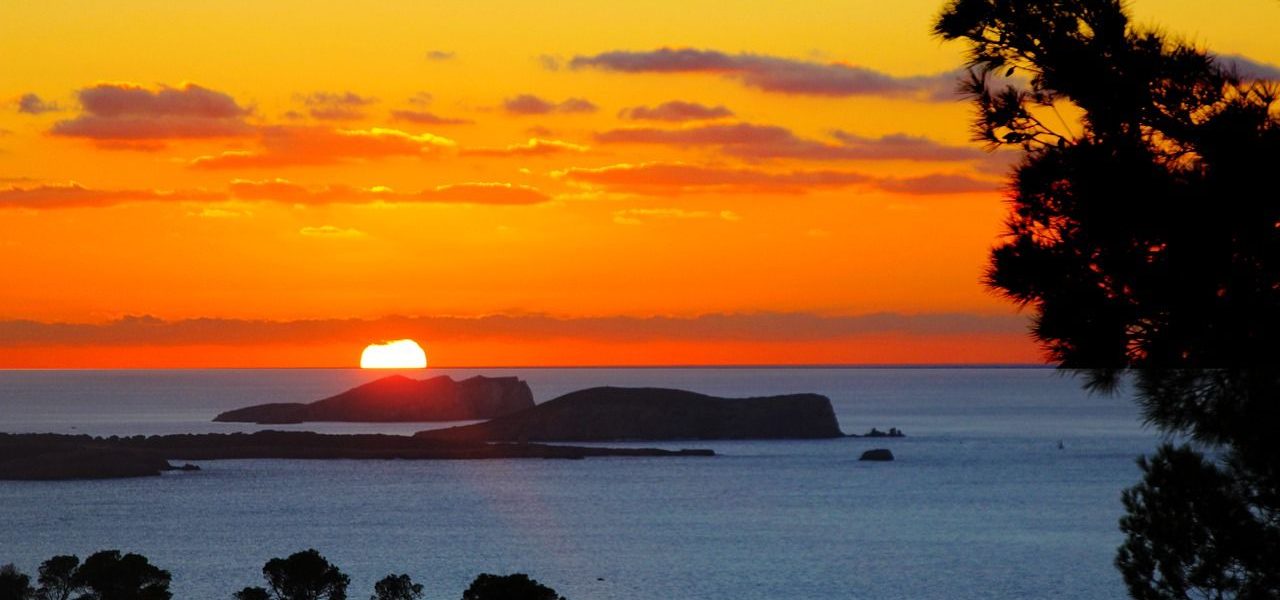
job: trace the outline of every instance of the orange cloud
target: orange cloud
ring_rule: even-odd
[[[53,135],[83,138],[100,141],[130,141],[252,136],[256,131],[244,120],[251,112],[237,103],[230,95],[189,83],[176,88],[164,87],[154,90],[131,84],[105,83],[81,90],[76,94],[84,112],[74,118],[57,122],[50,131]]]
[[[373,340],[407,337],[427,342],[434,366],[566,365],[925,364],[1044,364],[1041,354],[1026,334],[1027,318],[960,313],[916,314],[881,313],[856,316],[824,316],[806,313],[709,314],[696,317],[605,317],[572,319],[543,316],[436,317],[278,321],[219,319],[162,320],[152,317],[129,317],[104,323],[50,323],[30,321],[0,321],[0,367],[282,367],[355,366],[361,348]]]
[[[836,143],[801,138],[788,129],[778,126],[737,123],[704,125],[679,129],[635,128],[616,129],[596,134],[595,139],[602,143],[656,144],[679,146],[717,146],[727,155],[750,159],[783,158],[822,161],[855,160],[901,160],[943,162],[985,160],[989,155],[976,148],[946,145],[923,137],[900,134],[891,134],[872,139],[841,131],[832,132]]]
[[[411,193],[397,192],[387,187],[361,188],[346,186],[328,186],[316,189],[310,188],[281,179],[258,181],[237,180],[232,182],[229,188],[231,195],[240,200],[281,202],[303,204],[367,203],[374,202],[403,203],[446,203],[502,205],[520,205],[535,204],[550,201],[550,196],[532,187],[505,183],[473,182],[446,185]]]
[[[338,239],[349,239],[366,237],[366,233],[357,229],[349,228],[345,228],[329,225],[314,227],[304,227],[299,230],[299,234],[304,236],[311,237],[329,238]]]
[[[720,192],[778,194],[802,194],[814,189],[844,187],[872,182],[873,178],[865,173],[833,171],[807,171],[771,172],[754,169],[700,166],[681,163],[646,163],[642,164],[623,164],[597,168],[572,168],[555,172],[555,176],[571,182],[598,185],[615,191],[657,195],[666,195],[690,192]]]
[[[677,101],[669,101],[653,107],[641,106],[626,108],[619,112],[619,117],[632,120],[646,120],[676,122],[703,120],[711,120],[733,116],[734,113],[723,105],[709,106],[691,102]]]
[[[523,204],[535,204],[550,200],[549,196],[532,187],[502,183],[464,183],[436,187],[427,197],[429,202],[439,202],[518,205]]]
[[[78,183],[0,188],[0,208],[52,209],[86,207],[101,207],[140,202],[194,202],[211,203],[235,200],[300,204],[423,203],[485,204],[492,205],[526,205],[551,201],[550,196],[533,187],[497,182],[469,182],[444,185],[416,192],[398,192],[386,187],[363,188],[337,185],[311,188],[280,179],[258,181],[234,180],[225,192],[198,190],[169,191],[132,189],[91,189]],[[204,217],[242,216],[222,209],[213,209],[195,214]]]
[[[24,114],[37,115],[61,110],[61,107],[55,102],[44,100],[34,93],[27,93],[18,98],[17,103],[17,111]]]
[[[613,222],[622,225],[639,225],[651,220],[696,220],[718,218],[722,220],[735,222],[741,220],[740,216],[733,212],[728,210],[718,212],[697,210],[688,210],[677,208],[634,208],[615,211],[613,215]]]
[[[73,346],[134,344],[157,345],[210,344],[245,345],[331,341],[346,338],[361,340],[400,337],[439,341],[481,338],[585,339],[620,342],[645,342],[661,340],[728,341],[819,341],[880,334],[937,335],[1026,334],[1028,323],[1026,316],[961,313],[908,314],[888,313],[843,316],[766,312],[738,314],[709,314],[691,317],[636,317],[626,316],[569,318],[544,315],[496,315],[477,317],[428,316],[424,317],[391,316],[378,319],[330,319],[279,321],[204,318],[169,321],[150,316],[133,316],[102,323],[52,323],[23,320],[0,321],[0,348],[50,344]]]
[[[474,124],[473,120],[458,118],[443,117],[427,111],[401,110],[392,110],[391,115],[394,120],[418,124],[435,125],[461,125]]]
[[[908,77],[896,77],[869,68],[839,63],[823,63],[747,53],[731,54],[710,50],[661,48],[653,51],[610,51],[591,56],[577,56],[569,62],[571,68],[592,68],[625,73],[709,73],[733,77],[747,86],[768,92],[837,97],[867,95],[913,98],[936,101],[954,99],[955,73]]]
[[[537,96],[528,93],[505,99],[503,105],[504,110],[510,114],[519,115],[539,115],[553,113],[589,113],[594,112],[599,108],[593,103],[583,98],[570,98],[558,103],[546,100]]]
[[[16,187],[0,188],[0,208],[67,208],[74,207],[107,206],[133,202],[215,201],[222,199],[219,194],[202,191],[112,190],[94,190],[76,183],[60,185],[45,185],[23,188]]]
[[[414,135],[399,130],[379,128],[364,130],[350,130],[313,127],[274,126],[261,128],[261,150],[249,151],[229,151],[216,155],[198,157],[191,162],[192,167],[200,169],[245,168],[263,168],[287,166],[312,166],[397,156],[423,156],[437,153],[455,147],[456,143],[446,138],[429,134]]]
[[[316,92],[298,97],[307,108],[311,117],[320,120],[351,120],[362,119],[365,115],[364,108],[375,103],[376,99],[362,96],[348,91],[343,93]]]
[[[503,148],[488,148],[470,149],[462,151],[462,155],[475,156],[489,156],[493,157],[512,156],[526,157],[531,156],[541,156],[566,153],[581,153],[590,149],[585,146],[562,141],[537,138],[533,138],[522,144],[509,145]]]
[[[896,193],[915,195],[931,195],[993,192],[1001,188],[1002,182],[956,174],[930,174],[924,176],[904,178],[889,178],[880,180],[877,184],[883,190]]]
[[[1280,81],[1280,66],[1255,60],[1238,54],[1216,56],[1215,60],[1227,67],[1240,77],[1247,80]]]
[[[894,193],[914,195],[932,195],[989,192],[999,189],[999,182],[957,174],[933,174],[916,177],[896,178],[882,178],[851,171],[810,170],[775,172],[751,168],[736,168],[694,165],[683,163],[645,163],[641,164],[622,164],[596,168],[572,168],[554,172],[553,176],[570,182],[600,186],[612,191],[650,195],[678,195],[684,193],[709,192],[751,194],[801,194],[816,190],[862,185]]]

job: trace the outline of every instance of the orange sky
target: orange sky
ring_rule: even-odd
[[[967,142],[968,109],[948,92],[963,49],[927,35],[940,2],[587,2],[130,2],[8,2],[0,12],[0,273],[0,367],[354,366],[364,344],[386,338],[418,338],[434,365],[1030,362],[1040,356],[1025,334],[1025,318],[977,284],[1006,210],[998,187],[1007,156],[990,156]],[[1131,4],[1139,19],[1265,66],[1280,64],[1280,42],[1269,29],[1280,20],[1280,4],[1267,0],[1226,3],[1206,11],[1202,2],[1139,0]]]

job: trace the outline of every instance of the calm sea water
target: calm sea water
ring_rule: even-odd
[[[12,561],[28,572],[52,554],[119,548],[144,554],[173,573],[175,599],[225,599],[242,586],[259,584],[263,561],[314,546],[352,577],[351,598],[367,597],[375,580],[392,571],[409,573],[427,587],[428,598],[456,598],[477,573],[526,572],[574,600],[912,598],[1114,598],[1124,595],[1121,579],[1110,563],[1119,542],[1120,491],[1139,477],[1134,458],[1155,448],[1159,437],[1143,427],[1128,397],[1087,396],[1076,381],[1043,369],[485,369],[485,375],[518,375],[530,382],[538,402],[593,384],[669,386],[728,396],[812,391],[830,396],[846,433],[899,426],[908,439],[666,443],[637,445],[714,448],[717,458],[448,461],[209,461],[197,472],[116,481],[0,482],[0,563]],[[314,400],[369,380],[372,374],[356,370],[235,370],[231,371],[0,371],[0,431],[141,434],[254,430],[257,426],[210,423],[219,411],[252,403]],[[410,433],[426,425],[312,424],[290,428],[324,431]],[[871,447],[888,447],[898,456],[893,463],[859,463],[858,454]],[[430,372],[466,377],[481,371],[434,369]]]

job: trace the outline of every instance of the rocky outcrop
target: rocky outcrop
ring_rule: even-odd
[[[905,435],[901,430],[892,427],[886,432],[873,427],[866,434],[860,435],[852,435],[851,437],[885,438],[898,438],[905,437]]]
[[[882,449],[873,449],[863,452],[859,459],[861,461],[894,461],[894,456],[890,450],[881,448]]]
[[[477,376],[457,382],[446,375],[419,381],[399,375],[392,375],[348,390],[340,394],[311,403],[279,403],[258,405],[225,412],[216,416],[213,421],[228,422],[249,422],[263,424],[281,424],[324,421],[359,422],[422,422],[490,419],[527,409],[534,405],[532,394],[527,383],[515,377],[491,377]]]
[[[421,432],[415,435],[423,439],[466,441],[587,441],[711,439],[805,439],[842,437],[829,399],[816,393],[747,398],[722,398],[677,389],[598,387],[573,392],[518,413],[473,425]]]
[[[262,431],[254,433],[215,434],[189,434],[100,438],[51,434],[0,434],[0,479],[36,479],[40,480],[129,477],[156,475],[165,470],[198,470],[194,465],[171,466],[167,459],[200,460],[238,459],[372,459],[451,460],[514,458],[575,459],[603,456],[685,457],[694,456],[715,456],[711,450],[668,450],[648,448],[615,448],[528,444],[495,444],[440,441],[393,435],[331,435],[303,432]]]

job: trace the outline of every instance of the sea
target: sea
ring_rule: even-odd
[[[517,376],[528,381],[538,402],[578,389],[600,385],[673,387],[732,397],[815,391],[829,397],[846,434],[899,427],[908,437],[781,441],[677,441],[613,445],[714,449],[716,457],[450,461],[360,460],[197,460],[202,470],[123,480],[32,482],[0,481],[0,560],[33,574],[41,561],[58,553],[84,556],[105,548],[140,553],[171,573],[175,600],[227,599],[242,587],[262,584],[261,567],[266,560],[314,547],[351,577],[350,598],[366,598],[380,577],[405,572],[424,585],[427,599],[457,598],[479,573],[525,573],[571,600],[733,600],[1118,598],[1126,592],[1112,561],[1121,535],[1121,493],[1141,476],[1134,460],[1161,444],[1161,434],[1145,425],[1128,392],[1100,396],[1083,391],[1080,378],[1043,368],[541,368],[533,369],[427,369],[411,376]],[[261,426],[211,422],[216,413],[254,403],[314,401],[386,374],[352,369],[295,370],[0,370],[0,431],[119,435],[251,431]],[[315,423],[273,429],[402,434],[449,424],[365,424]],[[863,450],[888,447],[894,462],[859,462]]]

